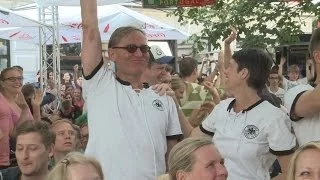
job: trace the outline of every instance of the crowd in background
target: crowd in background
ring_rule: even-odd
[[[237,37],[237,30],[232,27],[230,36],[223,41],[223,49],[216,60],[210,59],[208,55],[204,56],[199,70],[197,60],[191,57],[177,58],[165,55],[159,46],[147,46],[144,32],[134,27],[119,28],[111,37],[109,44],[109,59],[115,61],[117,71],[113,70],[107,62],[103,61],[99,49],[99,36],[88,38],[95,23],[96,4],[88,0],[82,0],[84,27],[88,26],[88,32],[84,29],[84,44],[82,56],[82,64],[73,66],[74,72],[65,72],[61,77],[60,88],[55,87],[54,72],[47,73],[47,83],[41,89],[39,82],[23,84],[23,67],[15,66],[4,69],[0,75],[0,180],[16,180],[39,179],[60,180],[65,178],[80,179],[153,179],[157,178],[174,180],[191,179],[203,180],[248,179],[267,179],[271,178],[293,180],[308,178],[316,180],[320,178],[320,144],[312,141],[319,141],[319,85],[320,37],[320,29],[315,31],[310,44],[310,59],[306,59],[306,77],[301,77],[301,68],[296,65],[290,65],[286,75],[283,71],[287,59],[282,56],[280,64],[272,64],[271,55],[260,49],[243,49],[232,55],[230,45]],[[171,65],[174,60],[178,62],[178,71]],[[134,56],[141,57],[128,61],[121,60]],[[95,157],[84,156],[82,152]]]

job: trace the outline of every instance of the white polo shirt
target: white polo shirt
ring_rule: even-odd
[[[308,84],[308,80],[307,77],[296,80],[298,81],[293,81],[286,79],[288,78],[283,77],[283,83],[282,81],[283,87],[283,88],[286,92],[287,91],[292,88],[298,85],[303,84]]]
[[[294,109],[299,98],[302,94],[309,90],[313,90],[314,88],[310,85],[299,85],[289,90],[285,95],[284,100],[284,104],[290,113],[290,118],[293,122],[293,126],[294,132],[297,138],[299,146],[303,145],[311,141],[319,141],[320,139],[320,112],[316,114],[308,116],[309,117],[301,117],[297,119],[295,119],[291,116],[294,112]]]
[[[228,171],[228,180],[269,180],[270,178],[268,170],[277,157],[273,154],[290,154],[295,146],[296,142],[294,135],[290,131],[290,122],[287,116],[278,108],[270,104],[269,102],[261,100],[242,112],[236,113],[233,109],[233,104],[235,103],[235,99],[231,98],[220,102],[214,109],[211,114],[207,117],[200,127],[203,132],[212,135],[214,132],[213,141],[219,150],[223,158],[225,158],[225,164]]]
[[[165,155],[167,151],[167,138],[175,138],[182,134],[175,105],[173,99],[168,96],[160,96],[154,92],[151,88],[143,89],[138,93],[126,82],[116,78],[112,72],[108,70],[107,66],[100,63],[91,76],[88,76],[84,82],[84,92],[87,92],[88,124],[90,136],[86,151],[86,154],[93,156],[101,163],[106,180],[124,180],[133,179],[154,180],[158,176],[165,173],[166,168],[165,161]]]
[[[277,97],[281,99],[281,102],[283,105],[284,99],[285,90],[279,87],[277,91],[275,92],[271,91],[270,87],[267,87],[268,91],[273,94],[277,96]]]

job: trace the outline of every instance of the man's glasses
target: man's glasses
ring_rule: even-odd
[[[23,81],[24,78],[21,76],[17,77],[11,77],[4,79],[4,81],[8,81],[7,80],[11,82],[15,82],[16,80],[21,81]]]
[[[150,48],[148,45],[144,45],[140,46],[141,47],[131,44],[123,47],[111,47],[113,48],[124,49],[128,51],[130,53],[135,53],[139,47],[139,50],[140,48],[141,53],[145,53],[149,52]]]

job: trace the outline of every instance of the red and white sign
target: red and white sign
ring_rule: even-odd
[[[216,0],[179,0],[178,5],[180,7],[192,7],[199,6],[214,5],[216,2]]]

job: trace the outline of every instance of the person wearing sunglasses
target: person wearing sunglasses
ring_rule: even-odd
[[[31,113],[28,105],[21,91],[22,87],[23,81],[22,71],[18,68],[14,67],[10,67],[3,70],[0,75],[0,129],[4,135],[0,140],[0,169],[6,168],[6,167],[10,166],[10,146],[9,144],[10,138],[13,134],[14,129],[21,121],[30,120],[34,119]]]
[[[102,61],[101,40],[98,26],[97,11],[97,4],[96,0],[81,0],[81,4],[83,31],[83,37],[81,57],[84,78],[83,89],[84,94],[87,98],[88,124],[90,135],[85,153],[96,158],[101,164],[106,179],[115,180],[140,179],[149,180],[154,180],[158,176],[165,173],[166,169],[166,156],[181,137],[182,134],[177,113],[176,107],[171,97],[165,95],[161,96],[168,89],[160,89],[159,95],[151,87],[144,87],[141,77],[148,66],[150,56],[149,52],[152,48],[148,46],[145,32],[138,28],[130,26],[121,27],[116,29],[110,37],[108,45],[108,51],[109,59],[115,62],[116,72],[114,73],[109,69],[107,64]]]

